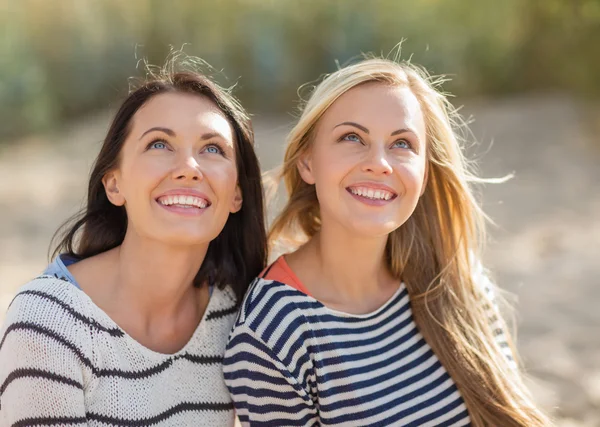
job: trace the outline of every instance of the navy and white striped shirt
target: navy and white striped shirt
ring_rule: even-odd
[[[413,319],[408,293],[403,283],[383,306],[368,315],[354,315],[332,310],[307,294],[282,257],[274,265],[288,271],[288,277],[278,272],[256,280],[247,294],[230,338],[224,361],[225,381],[233,398],[236,411],[243,425],[267,426],[469,426],[470,420],[466,406],[455,384],[419,331]],[[510,359],[510,352],[495,309],[490,307],[489,315],[499,344]],[[479,263],[475,279],[485,289],[492,289]]]
[[[259,278],[253,284],[246,297],[231,335],[224,360],[224,371],[226,383],[233,398],[236,411],[243,425],[266,426],[470,426],[470,418],[463,400],[455,384],[419,331],[413,319],[408,293],[403,283],[383,306],[368,315],[354,315],[332,310],[300,290],[281,281]],[[281,257],[276,263],[285,263]]]

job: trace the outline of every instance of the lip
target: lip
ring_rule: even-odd
[[[358,201],[364,204],[371,206],[384,206],[394,201],[398,197],[398,193],[393,189],[385,184],[373,182],[359,182],[353,184],[346,187],[348,194]],[[360,196],[352,193],[351,188],[356,188],[358,187],[366,188],[376,190],[381,190],[394,194],[391,198],[387,200],[379,199],[370,199],[366,197]]]
[[[202,215],[212,204],[212,201],[203,193],[197,190],[189,188],[182,188],[178,189],[174,189],[163,192],[155,198],[155,202],[162,208],[170,212],[185,216],[189,216],[194,217]],[[169,196],[192,196],[204,199],[208,202],[208,206],[202,209],[194,208],[187,208],[171,205],[164,205],[158,201],[160,197]]]

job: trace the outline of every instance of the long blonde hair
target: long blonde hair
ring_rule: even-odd
[[[280,174],[289,195],[287,203],[271,227],[268,240],[273,244],[283,242],[301,244],[316,234],[321,226],[319,206],[314,186],[304,183],[297,169],[297,161],[311,146],[320,117],[342,94],[359,85],[372,82],[409,88],[419,101],[424,117],[427,137],[428,179],[424,193],[411,217],[389,236],[386,251],[389,268],[394,276],[403,280],[409,292],[415,321],[421,332],[459,388],[475,426],[548,426],[550,422],[535,406],[519,374],[494,338],[488,310],[493,303],[473,277],[474,264],[485,236],[485,217],[470,188],[473,182],[482,181],[469,171],[456,132],[461,118],[438,88],[441,80],[434,80],[424,71],[409,63],[376,58],[368,58],[332,73],[315,87],[297,123],[289,134],[284,161]]]

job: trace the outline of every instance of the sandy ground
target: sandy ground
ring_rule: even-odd
[[[490,231],[493,238],[486,253],[486,261],[501,285],[517,296],[518,345],[531,379],[531,385],[539,402],[555,415],[559,426],[600,427],[600,264],[600,141],[598,137],[600,116],[582,103],[560,96],[546,96],[487,101],[465,102],[465,113],[474,115],[473,133],[482,144],[477,150],[483,176],[492,177],[514,172],[516,177],[502,185],[489,185],[483,189],[485,208],[498,225]],[[51,135],[26,138],[0,149],[0,321],[17,287],[42,270],[46,264],[49,241],[57,226],[78,209],[83,201],[88,172],[110,118],[109,113],[103,113]],[[283,154],[282,140],[293,117],[274,118],[257,116],[255,122],[259,152],[264,168],[274,167]]]

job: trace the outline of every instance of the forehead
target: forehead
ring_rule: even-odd
[[[194,132],[199,130],[220,132],[226,139],[233,140],[233,129],[222,111],[209,99],[201,95],[175,92],[156,95],[146,102],[135,114],[132,119],[132,126],[133,132],[139,131],[144,132],[147,128],[155,126],[169,128],[178,133],[188,131]]]
[[[379,124],[400,127],[410,127],[420,132],[424,130],[423,116],[420,103],[409,88],[373,82],[360,85],[349,90],[337,99],[327,110],[321,120],[335,126],[338,122],[351,121],[366,125],[371,122],[375,127]]]

